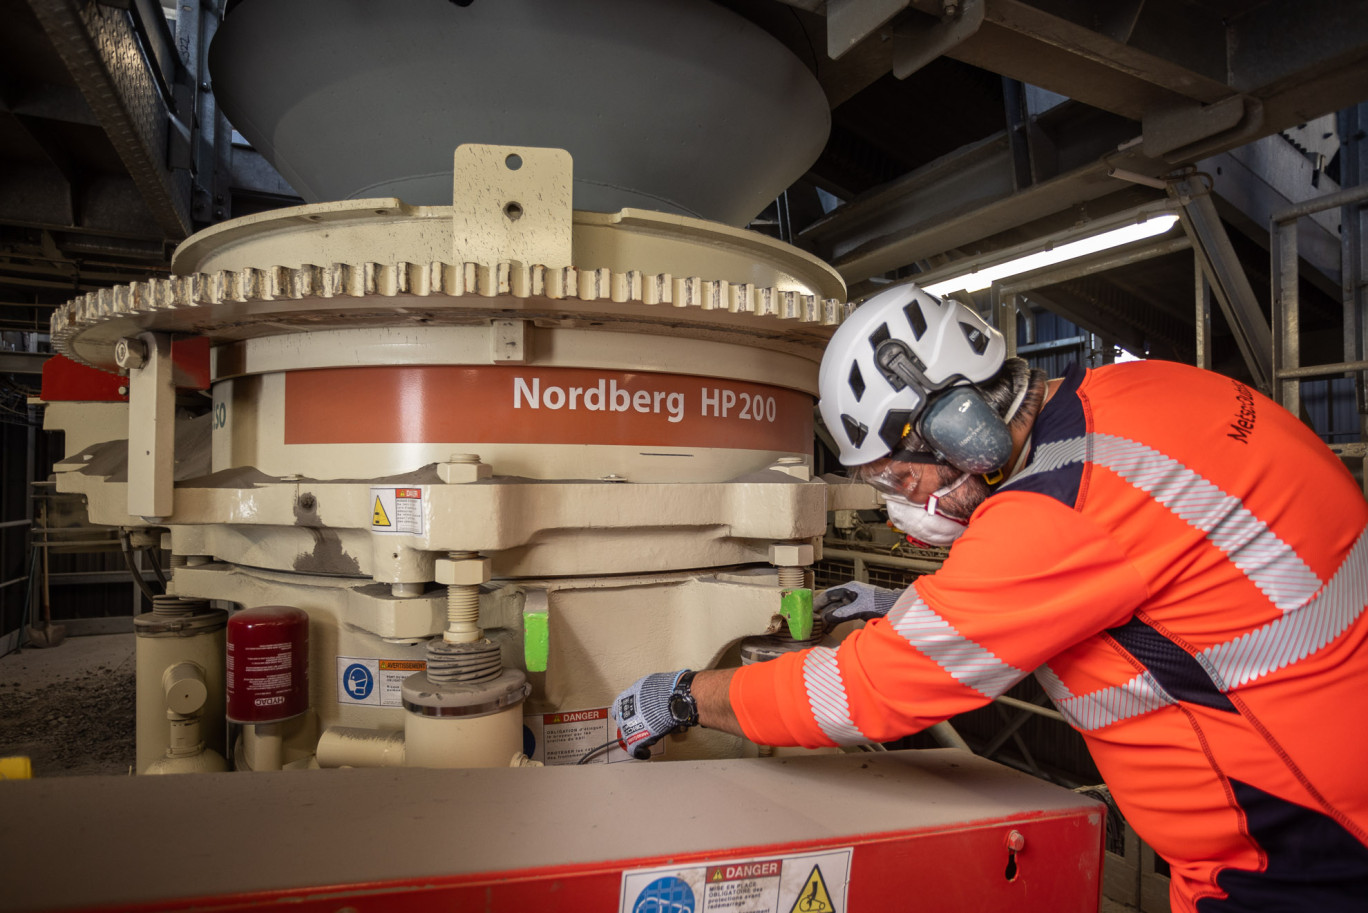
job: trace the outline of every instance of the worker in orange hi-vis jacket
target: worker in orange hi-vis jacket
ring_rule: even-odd
[[[1368,503],[1336,456],[1294,416],[1239,381],[1172,362],[1136,362],[1068,372],[1054,382],[1006,353],[1003,338],[968,308],[901,285],[859,307],[828,345],[820,373],[821,413],[853,475],[883,491],[892,523],[919,541],[954,545],[942,569],[899,594],[856,583],[828,590],[816,600],[829,624],[860,617],[869,621],[834,648],[819,647],[746,668],[649,674],[618,697],[612,708],[623,741],[638,754],[670,731],[700,723],[770,745],[824,746],[890,741],[984,704],[1033,671],[1061,713],[1082,733],[1127,821],[1171,864],[1173,908],[1180,911],[1314,910],[1318,913],[1368,909],[1368,612]]]

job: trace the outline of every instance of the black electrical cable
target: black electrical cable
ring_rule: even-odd
[[[154,546],[145,550],[146,555],[153,571],[161,586],[163,593],[167,591],[168,580],[163,570],[157,557],[158,548]]]
[[[578,766],[584,764],[594,757],[615,745],[619,743],[619,739],[615,738],[591,750],[581,757],[576,763]]]
[[[128,532],[122,527],[119,532],[122,552],[125,564],[135,583],[146,597],[150,603],[154,603],[155,595],[136,567],[133,561]]]

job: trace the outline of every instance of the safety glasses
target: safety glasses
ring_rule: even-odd
[[[851,474],[855,480],[871,486],[883,494],[906,499],[916,490],[923,472],[930,466],[947,465],[944,461],[928,452],[899,449],[888,456],[853,468]]]

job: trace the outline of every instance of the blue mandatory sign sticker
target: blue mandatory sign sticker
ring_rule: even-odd
[[[639,893],[631,913],[695,913],[695,895],[690,885],[678,877],[666,876],[653,881]]]
[[[359,663],[353,663],[345,669],[343,676],[343,686],[347,694],[355,700],[364,700],[370,695],[374,687],[374,676],[367,667]]]

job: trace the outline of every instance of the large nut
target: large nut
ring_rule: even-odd
[[[487,582],[491,579],[491,560],[485,557],[454,559],[447,557],[439,557],[434,562],[435,582],[445,585],[477,585]]]
[[[782,457],[768,467],[772,471],[781,472],[801,481],[809,481],[811,477],[811,472],[804,457]]]
[[[772,543],[769,550],[769,559],[771,564],[777,567],[804,567],[812,564],[815,559],[814,548],[810,543],[799,544],[791,543]]]
[[[143,341],[136,338],[121,338],[115,344],[115,360],[118,365],[127,370],[132,370],[140,368],[146,364],[148,353],[147,346]]]
[[[477,461],[451,461],[439,462],[436,467],[440,479],[445,483],[454,484],[474,482],[492,477],[492,466],[479,462],[477,457]]]

